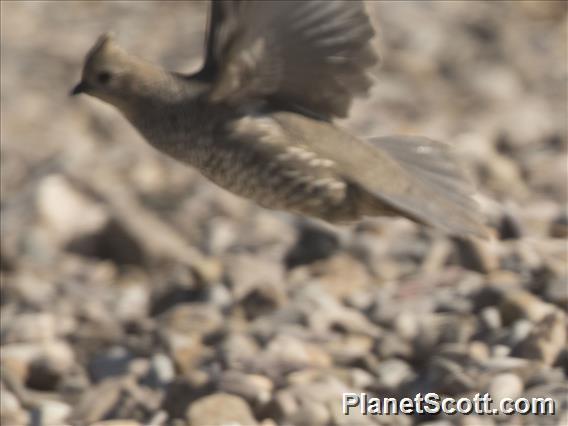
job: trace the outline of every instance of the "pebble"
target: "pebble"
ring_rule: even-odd
[[[533,322],[537,322],[541,320],[546,316],[555,310],[554,306],[544,302],[529,292],[523,291],[516,291],[505,294],[503,299],[499,306],[499,308],[505,324],[510,324],[518,319],[525,318]]]
[[[64,402],[52,400],[43,400],[40,405],[39,410],[39,415],[41,419],[42,424],[50,425],[54,425],[65,424],[68,418],[72,411],[72,407]]]
[[[488,392],[495,401],[500,401],[504,398],[512,398],[514,399],[520,396],[524,386],[522,380],[517,375],[510,373],[501,373],[492,378],[488,388]]]
[[[190,404],[186,413],[186,418],[190,426],[200,426],[204,425],[213,426],[222,426],[230,424],[237,426],[251,426],[259,424],[254,417],[248,404],[241,398],[237,396],[224,393],[215,393],[198,399]]]
[[[409,364],[399,359],[394,358],[380,362],[374,372],[376,373],[377,379],[376,385],[391,392],[400,390],[404,385],[414,379],[416,375]]]
[[[244,374],[240,372],[228,370],[222,373],[221,378],[220,376],[218,387],[220,391],[236,395],[241,397],[253,404],[258,403],[267,403],[270,399],[274,386],[271,380],[265,376],[250,374]]]
[[[514,350],[515,355],[523,358],[539,360],[550,366],[554,365],[561,352],[566,348],[566,315],[562,312],[558,311],[550,314],[545,317],[536,325],[534,329]]]

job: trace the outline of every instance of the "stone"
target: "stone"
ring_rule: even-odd
[[[72,411],[71,406],[63,402],[54,400],[43,400],[39,407],[39,415],[43,424],[50,425],[60,425],[65,424],[68,418]]]
[[[496,252],[497,248],[495,244],[488,242],[475,239],[466,239],[456,238],[454,240],[457,247],[458,254],[460,259],[460,263],[464,268],[483,273],[488,273],[499,268],[499,259]]]
[[[47,342],[58,338],[57,322],[51,313],[44,312],[42,313],[26,313],[19,315],[10,321],[2,321],[3,344],[15,342]]]
[[[538,322],[533,330],[524,341],[520,342],[513,352],[514,355],[529,359],[535,359],[541,361],[550,366],[554,365],[561,352],[566,347],[566,317],[563,312],[558,311],[545,316],[542,320]]]
[[[311,270],[317,282],[328,292],[338,299],[344,299],[356,291],[366,288],[370,282],[369,274],[363,264],[358,261],[351,256],[344,254],[337,254],[327,259],[312,264]]]
[[[151,361],[151,368],[149,373],[149,377],[150,383],[152,383],[156,386],[164,386],[170,383],[175,379],[176,375],[175,367],[173,361],[166,354],[159,353],[152,356]]]
[[[88,368],[91,379],[96,383],[101,381],[106,378],[119,376],[127,374],[129,370],[129,363],[133,360],[133,356],[127,349],[122,346],[114,346],[106,351],[95,356],[89,362]]]
[[[267,403],[271,398],[271,396],[274,386],[271,380],[265,376],[252,374],[246,374],[236,371],[229,370],[222,373],[218,385],[218,389],[223,392],[237,395],[247,400],[252,404],[259,403]]]
[[[537,322],[541,320],[546,316],[555,310],[555,306],[544,302],[537,297],[530,293],[525,291],[520,290],[506,293],[499,306],[500,311],[505,324],[510,324],[516,320],[522,318],[526,318],[533,322]]]
[[[9,425],[28,424],[28,415],[15,395],[8,390],[2,387],[0,390],[0,423],[4,425]]]
[[[238,301],[242,300],[251,292],[266,286],[278,288],[284,286],[284,270],[282,264],[273,259],[254,256],[244,254],[232,254],[225,259],[226,274],[228,278],[234,299]]]
[[[510,398],[514,399],[520,396],[524,388],[522,379],[512,373],[503,373],[497,375],[491,379],[488,389],[488,392],[494,401],[500,401],[504,398]]]
[[[175,305],[167,311],[162,314],[160,319],[163,327],[172,332],[179,333],[188,334],[205,335],[217,332],[224,326],[224,319],[218,308],[204,303],[194,302],[189,303],[182,303]]]
[[[202,397],[192,402],[187,409],[186,418],[190,426],[201,426],[205,425],[212,426],[224,426],[230,424],[236,426],[252,426],[258,424],[252,413],[248,404],[241,398],[237,396],[224,393],[217,393]]]
[[[109,217],[107,212],[102,205],[91,200],[77,190],[64,175],[52,174],[44,178],[39,184],[37,198],[37,208],[40,219],[51,233],[54,240],[60,243],[65,243],[81,235],[89,234],[101,229],[106,223]]]
[[[501,318],[499,310],[496,307],[491,306],[483,308],[479,314],[479,318],[483,327],[488,330],[496,330],[502,327],[502,323]]]
[[[25,343],[16,343],[3,346],[0,350],[0,358],[2,365],[30,386],[39,390],[53,390],[61,378],[72,368],[75,363],[75,356],[70,346],[65,341],[52,341],[39,344]]]
[[[416,376],[415,372],[412,369],[409,364],[399,359],[393,358],[380,362],[374,372],[377,377],[377,381],[375,385],[388,391],[395,392],[400,390],[407,383],[413,380]]]

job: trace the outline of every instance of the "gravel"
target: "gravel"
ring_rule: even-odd
[[[479,199],[494,237],[489,241],[472,241],[450,237],[397,218],[368,221],[336,232],[303,219],[261,209],[206,182],[198,173],[152,151],[115,111],[91,99],[69,100],[66,95],[79,76],[82,58],[100,32],[113,28],[126,48],[172,69],[188,70],[199,63],[206,7],[202,2],[2,2],[2,87],[0,320],[0,424],[128,426],[147,425],[338,425],[521,426],[565,424],[568,418],[567,281],[567,193],[566,4],[562,2],[372,2],[369,8],[379,27],[383,63],[374,93],[354,105],[351,118],[340,123],[361,136],[411,132],[451,142],[480,189]],[[344,416],[341,411],[342,392],[401,398],[429,392],[457,398],[488,392],[494,399],[552,397],[558,402],[555,416]]]

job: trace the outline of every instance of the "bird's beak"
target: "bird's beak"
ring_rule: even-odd
[[[88,88],[86,83],[84,81],[80,81],[72,90],[71,89],[70,96],[74,96],[86,92]]]

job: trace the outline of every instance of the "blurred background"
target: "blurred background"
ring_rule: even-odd
[[[152,150],[115,110],[93,99],[68,97],[69,90],[79,80],[84,55],[101,33],[112,29],[125,49],[173,70],[189,72],[200,65],[207,8],[207,2],[133,1],[1,1],[1,374],[0,420],[3,425],[111,424],[110,419],[127,419],[112,425],[163,424],[362,425],[555,425],[568,423],[568,353],[566,348],[567,272],[567,3],[562,1],[381,1],[367,4],[378,30],[382,62],[371,97],[356,104],[349,120],[340,123],[359,135],[419,134],[454,144],[480,191],[479,199],[495,238],[490,243],[455,239],[400,219],[376,220],[348,229],[348,242],[340,245],[336,236],[283,213],[266,211],[213,186],[192,170]],[[403,397],[428,392],[457,397],[489,392],[492,398],[551,397],[556,399],[556,416],[342,416],[341,392],[364,392],[370,395]]]

